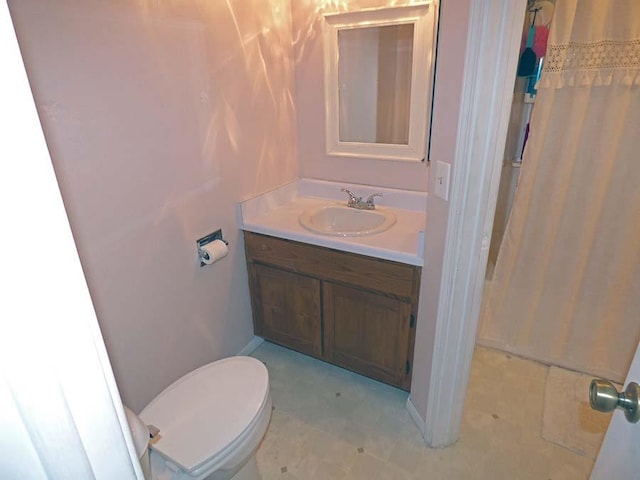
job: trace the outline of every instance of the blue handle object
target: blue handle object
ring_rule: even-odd
[[[526,47],[528,48],[532,48],[534,42],[535,34],[535,25],[532,24],[532,25],[529,30],[528,39],[527,37]]]

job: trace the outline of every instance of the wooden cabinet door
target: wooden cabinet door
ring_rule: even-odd
[[[375,293],[339,285],[328,282],[323,283],[324,329],[324,346],[325,358],[331,362],[362,374],[405,389],[409,386],[408,357],[411,307],[409,303]]]
[[[255,333],[275,342],[307,354],[319,357],[322,355],[321,326],[320,283],[317,279],[253,263],[250,267],[250,275]]]

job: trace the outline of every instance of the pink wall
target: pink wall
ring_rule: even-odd
[[[125,402],[137,411],[169,383],[190,370],[209,361],[237,352],[252,338],[250,308],[241,240],[238,236],[234,210],[237,202],[285,183],[299,176],[426,191],[430,186],[427,164],[332,157],[325,156],[323,75],[319,0],[279,1],[248,0],[175,2],[163,7],[161,3],[90,3],[79,0],[59,0],[53,5],[40,0],[12,0],[10,4],[38,108],[114,370]],[[442,4],[433,122],[431,160],[454,161],[470,0]],[[448,203],[430,195],[414,368],[412,400],[422,415],[426,410],[448,212]],[[200,269],[196,263],[195,239],[221,227],[230,243],[230,255],[215,265]],[[349,9],[387,5],[387,0],[349,1]]]
[[[454,165],[456,150],[458,126],[463,84],[464,63],[471,5],[471,0],[459,0],[454,3],[443,1],[441,6],[438,54],[433,109],[433,121],[431,155],[432,164],[439,160]],[[421,279],[420,301],[417,324],[411,399],[418,412],[425,418],[427,409],[432,360],[435,338],[436,319],[438,313],[444,250],[449,214],[449,202],[430,194],[427,203],[427,226],[424,251],[424,266]],[[433,191],[435,178],[432,174],[429,183],[429,191]]]
[[[294,115],[290,9],[288,0],[273,3],[260,0],[165,2],[108,2],[15,0],[9,3],[43,126],[98,317],[124,401],[137,411],[172,381],[199,365],[237,352],[252,339],[251,316],[243,249],[235,221],[235,203],[298,178]],[[230,243],[230,255],[216,264],[202,269],[197,266],[195,240],[220,227]]]
[[[426,162],[408,162],[326,156],[325,131],[324,69],[323,64],[322,33],[323,13],[388,6],[390,4],[399,5],[413,3],[409,1],[369,0],[350,0],[346,2],[325,2],[318,0],[297,0],[292,2],[292,10],[295,62],[295,101],[297,113],[299,160],[302,177],[314,178],[351,183],[368,184],[403,189],[427,191],[428,167]]]

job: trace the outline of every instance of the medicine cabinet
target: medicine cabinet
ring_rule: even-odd
[[[435,50],[436,7],[433,2],[324,15],[324,54],[326,117],[326,147],[329,155],[412,161],[421,161],[425,159],[429,133]]]

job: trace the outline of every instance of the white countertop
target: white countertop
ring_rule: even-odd
[[[330,182],[303,179],[242,203],[239,209],[239,223],[243,230],[335,249],[419,266],[423,266],[422,250],[424,241],[426,193],[410,192],[358,185],[347,185]],[[346,205],[346,194],[339,192],[342,187],[351,189],[358,195],[366,196],[376,192],[381,192],[385,195],[378,203],[383,209],[396,215],[396,223],[386,231],[367,236],[347,237],[318,234],[308,230],[300,224],[299,217],[306,210],[322,204]]]

